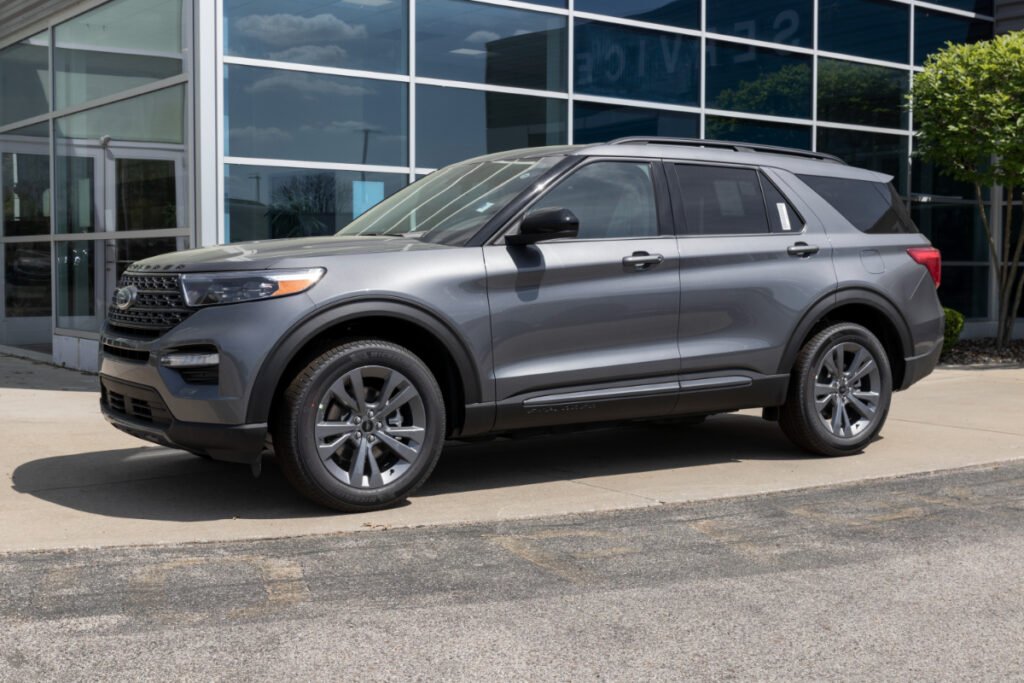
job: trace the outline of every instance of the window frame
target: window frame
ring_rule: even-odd
[[[797,208],[788,194],[768,177],[760,166],[749,164],[738,164],[679,159],[664,159],[665,171],[668,182],[677,236],[681,238],[745,238],[771,236],[778,237],[788,237],[805,235],[808,224],[806,218]],[[686,219],[681,187],[678,178],[670,177],[675,174],[675,167],[680,165],[753,170],[758,178],[767,230],[759,233],[724,233],[702,234],[691,232]],[[802,229],[787,231],[772,231],[768,205],[764,190],[765,181],[775,188],[800,220]],[[674,166],[670,171],[666,166]]]
[[[640,157],[592,156],[572,166],[556,176],[545,179],[545,184],[550,185],[533,196],[508,219],[491,239],[487,241],[488,245],[506,245],[505,237],[517,230],[526,214],[539,202],[572,176],[588,166],[597,163],[622,163],[647,164],[651,170],[651,177],[658,231],[653,235],[624,237],[580,238],[562,238],[545,240],[540,244],[553,243],[579,243],[646,240],[675,237],[668,178],[661,159]]]
[[[768,213],[769,229],[769,234],[794,235],[799,235],[805,233],[807,229],[807,221],[803,214],[796,207],[791,199],[776,182],[775,182],[765,173],[763,169],[759,168],[759,177],[761,182],[762,196]],[[768,203],[765,191],[765,187],[766,183],[777,191],[787,204],[790,209],[800,222],[801,230],[779,231],[772,230],[771,208]]]

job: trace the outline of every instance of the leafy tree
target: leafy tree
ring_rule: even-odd
[[[956,179],[973,185],[987,241],[991,265],[998,275],[999,307],[997,345],[1002,346],[1010,341],[1017,312],[1020,308],[1024,286],[1021,258],[1024,251],[1024,230],[1013,231],[1013,202],[1021,200],[1021,190],[1024,186],[1024,32],[1014,32],[978,43],[957,45],[952,43],[926,60],[923,72],[915,76],[910,98],[917,135],[918,154]],[[983,188],[1002,184],[1005,191],[1005,215],[1001,240],[994,235],[983,197]]]

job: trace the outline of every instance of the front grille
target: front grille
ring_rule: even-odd
[[[114,413],[158,426],[164,427],[170,424],[171,416],[165,404],[156,391],[152,389],[101,378],[101,400],[108,410]]]
[[[120,309],[112,302],[108,310],[108,321],[111,327],[147,337],[158,337],[187,319],[194,311],[186,306],[180,284],[180,275],[145,274],[127,272],[120,278],[118,289],[133,285],[139,292],[133,304],[128,309]]]

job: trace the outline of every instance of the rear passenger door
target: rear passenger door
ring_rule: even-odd
[[[757,380],[777,373],[784,350],[801,317],[816,302],[837,288],[829,241],[819,221],[794,197],[786,198],[768,172],[754,167],[689,163],[667,163],[679,242],[681,293],[679,344],[683,375],[731,372]]]

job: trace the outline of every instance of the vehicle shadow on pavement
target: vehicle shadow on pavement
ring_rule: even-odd
[[[326,510],[303,500],[296,495],[271,459],[266,460],[261,477],[254,479],[248,467],[211,461],[167,447],[141,447],[56,456],[26,462],[13,470],[12,481],[14,490],[62,506],[94,514],[125,518],[183,522],[231,519],[281,519],[324,515]]]
[[[409,504],[424,497],[604,476],[659,471],[742,460],[797,460],[805,457],[784,439],[776,425],[751,416],[732,415],[713,418],[698,426],[634,425],[545,436],[448,445],[434,474]],[[265,458],[262,475],[254,480],[245,467],[208,461],[179,451],[157,447],[142,447],[40,458],[16,467],[12,476],[13,490],[65,507],[94,514],[125,518],[183,522],[228,519],[285,519],[336,514],[303,500],[292,490],[272,458]]]
[[[549,482],[652,472],[745,460],[800,460],[810,457],[791,444],[783,435],[777,424],[749,415],[730,414],[710,418],[703,424],[689,426],[668,424],[644,423],[541,436],[502,439],[474,444],[452,444],[445,451],[432,477],[416,495],[417,497]]]

